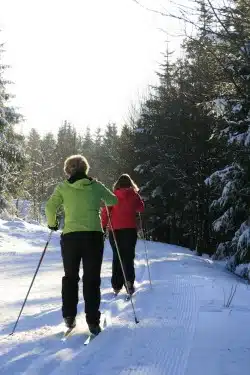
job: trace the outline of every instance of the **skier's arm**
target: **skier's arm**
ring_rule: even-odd
[[[104,202],[106,206],[112,206],[117,204],[118,203],[118,199],[117,199],[116,195],[115,195],[107,188],[102,184],[100,182],[99,184],[101,191],[101,198],[103,202]]]
[[[108,221],[108,217],[106,207],[103,207],[101,211],[101,220],[103,229],[105,229],[107,227]]]
[[[56,217],[57,211],[62,204],[63,202],[63,198],[60,192],[60,190],[58,186],[57,186],[54,191],[53,193],[47,202],[45,208],[45,212],[47,220],[48,226],[51,227],[56,227],[58,223],[57,224],[57,219]]]
[[[136,212],[143,212],[145,207],[144,203],[142,199],[138,193],[136,193]]]
[[[109,217],[110,216],[111,216],[112,207],[108,206],[110,207],[107,207],[109,208],[103,207],[101,211],[101,216],[102,226],[104,230],[106,229],[109,223]],[[108,209],[108,213],[107,210],[107,208]],[[109,214],[109,216],[107,215]]]

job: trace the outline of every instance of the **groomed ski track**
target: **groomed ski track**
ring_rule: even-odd
[[[145,260],[143,242],[138,242],[136,259],[137,271],[137,290],[134,299],[139,324],[135,325],[130,301],[124,301],[125,293],[119,294],[116,298],[112,296],[110,285],[111,265],[111,252],[107,242],[106,245],[102,273],[102,311],[106,313],[107,328],[87,346],[83,345],[87,335],[87,331],[83,316],[83,306],[80,282],[80,301],[76,332],[64,342],[61,341],[63,326],[61,316],[61,284],[62,270],[59,245],[59,233],[53,234],[53,238],[30,295],[14,336],[5,337],[10,333],[21,306],[48,235],[48,231],[44,228],[20,221],[9,222],[0,220],[0,302],[1,306],[0,319],[0,374],[50,375],[69,374],[100,375],[232,375],[248,372],[250,367],[250,347],[249,332],[250,310],[250,290],[244,281],[225,271],[222,265],[204,257],[196,257],[193,252],[179,247],[151,242],[147,243],[153,287],[150,288]],[[237,285],[237,292],[229,309],[224,306],[233,285]]]

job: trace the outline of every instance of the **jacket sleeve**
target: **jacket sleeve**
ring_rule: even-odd
[[[57,221],[56,217],[57,211],[62,204],[63,202],[63,198],[60,192],[59,186],[57,186],[54,191],[53,193],[47,202],[45,208],[45,212],[48,226],[53,227],[57,225]]]
[[[107,228],[109,223],[109,219],[106,207],[103,207],[101,211],[101,220],[103,229]],[[112,207],[108,207],[109,214],[111,214]]]
[[[101,198],[103,202],[104,202],[106,206],[112,206],[117,204],[118,203],[118,199],[117,199],[116,195],[115,195],[107,188],[102,184],[100,182],[99,184],[101,191]]]
[[[138,193],[136,193],[136,212],[143,212],[145,207],[144,203],[142,199]]]

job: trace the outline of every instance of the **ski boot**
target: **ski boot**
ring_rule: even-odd
[[[64,320],[65,323],[67,328],[69,329],[73,329],[76,325],[76,321],[75,317],[65,317]]]
[[[99,324],[89,324],[88,327],[89,325],[89,330],[91,334],[95,336],[99,334],[101,332],[101,328]]]

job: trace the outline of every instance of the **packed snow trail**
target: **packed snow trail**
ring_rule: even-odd
[[[83,344],[87,334],[87,329],[83,315],[83,303],[79,303],[79,312],[76,332],[64,342],[61,341],[63,326],[61,315],[61,286],[62,268],[59,244],[59,234],[55,233],[34,284],[13,338],[5,336],[11,332],[49,233],[45,228],[18,220],[12,222],[0,221],[0,374],[49,375],[70,374],[103,375],[232,375],[249,372],[250,358],[249,324],[250,318],[250,290],[244,281],[225,271],[221,264],[202,257],[197,257],[190,251],[182,248],[151,242],[147,242],[153,286],[151,291],[147,277],[143,243],[138,242],[137,251],[137,291],[134,298],[139,324],[134,323],[130,301],[124,301],[125,293],[119,294],[115,299],[112,295],[110,285],[112,255],[108,244],[106,244],[102,273],[102,310],[107,315],[108,327],[86,347]],[[233,285],[237,285],[237,290],[230,308],[225,307]]]

